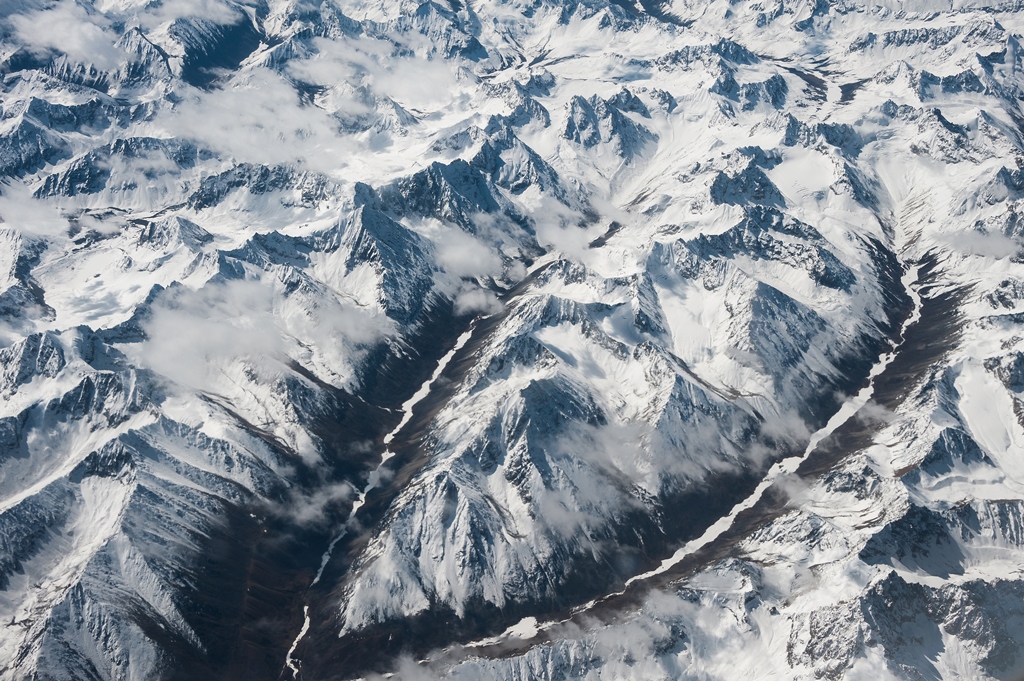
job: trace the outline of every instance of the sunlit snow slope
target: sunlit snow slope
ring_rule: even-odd
[[[1024,3],[652,1],[79,0],[0,2],[0,679],[352,679],[385,672],[412,679],[1024,679],[1024,294]]]

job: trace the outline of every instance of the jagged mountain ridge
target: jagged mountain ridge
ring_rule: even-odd
[[[736,672],[735,645],[757,649],[740,663],[794,677],[852,677],[865,669],[897,678],[1012,678],[1021,665],[1013,625],[1019,611],[1019,501],[1016,328],[1020,124],[1017,7],[1005,5],[855,7],[841,3],[507,4],[240,2],[161,4],[121,0],[81,4],[42,2],[4,9],[2,167],[4,452],[0,473],[3,675],[10,678],[336,678],[397,669],[404,654],[434,660],[427,674],[503,678],[727,676]],[[581,630],[542,626],[650,571],[749,496],[778,460],[797,453],[866,384],[878,392],[850,423],[865,424],[843,448],[826,439],[823,468],[780,478],[781,502],[729,550],[709,543],[712,562],[674,574]],[[403,408],[464,331],[469,334],[409,414]],[[73,23],[84,41],[55,44],[39,27]],[[430,651],[474,642],[512,632],[452,657]],[[890,347],[896,369],[868,378]],[[707,628],[727,613],[732,630]],[[386,449],[396,456],[373,474]]]

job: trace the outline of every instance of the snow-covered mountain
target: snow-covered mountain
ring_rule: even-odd
[[[0,679],[351,679],[386,673],[412,679],[1024,679],[1024,58],[1024,7],[1015,2],[674,1],[36,0],[0,4]]]

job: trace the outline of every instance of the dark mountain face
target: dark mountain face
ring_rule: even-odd
[[[1021,224],[1024,153],[1020,35],[1024,14],[1012,3],[850,5],[839,2],[502,3],[94,0],[0,4],[0,679],[351,679],[384,673],[411,679],[1016,679],[1024,677],[1024,465]]]

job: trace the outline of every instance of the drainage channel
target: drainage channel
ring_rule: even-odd
[[[895,409],[926,368],[939,360],[958,342],[958,308],[968,291],[959,289],[921,295],[935,286],[939,267],[932,257],[906,270],[901,281],[914,306],[902,325],[896,346],[880,356],[870,372],[868,384],[856,395],[845,402],[824,427],[815,433],[802,454],[777,462],[750,496],[733,507],[732,511],[651,571],[629,578],[622,590],[600,597],[575,608],[562,617],[541,623],[531,616],[508,628],[503,634],[469,643],[452,645],[421,660],[422,665],[439,669],[470,657],[499,658],[513,656],[538,645],[566,636],[571,637],[597,623],[611,623],[630,608],[640,607],[649,592],[675,583],[705,566],[734,554],[739,543],[753,531],[787,512],[791,505],[781,482],[792,475],[808,480],[821,476],[851,454],[870,445],[878,424],[868,414],[872,405]]]
[[[386,448],[377,467],[370,474],[366,484],[359,494],[341,530],[331,541],[322,555],[320,566],[310,586],[314,586],[319,583],[337,545],[347,534],[350,526],[365,503],[367,494],[378,486],[385,466],[395,455],[389,446],[395,437],[412,419],[414,407],[428,396],[433,385],[442,374],[448,364],[469,340],[472,336],[475,324],[471,324],[469,328],[460,336],[450,351],[440,359],[434,372],[410,398],[401,407],[403,417],[393,430],[382,439]],[[285,666],[291,673],[293,679],[298,679],[301,661],[295,657],[296,649],[309,630],[311,622],[308,604],[303,607],[304,622],[298,634],[292,643],[286,655]]]

